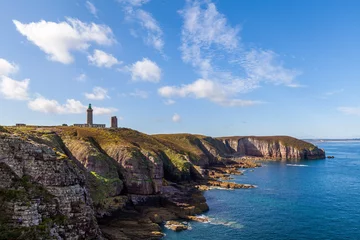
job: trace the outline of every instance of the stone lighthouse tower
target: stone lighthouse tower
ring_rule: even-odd
[[[89,106],[87,110],[87,124],[90,128],[93,124],[93,110],[90,103]]]

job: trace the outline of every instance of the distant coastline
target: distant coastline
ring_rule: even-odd
[[[325,139],[319,138],[321,139],[302,139],[302,140],[313,143],[322,142],[356,142],[360,141],[360,138],[344,139]]]

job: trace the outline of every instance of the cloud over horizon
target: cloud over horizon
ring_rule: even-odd
[[[40,112],[44,113],[63,114],[82,114],[86,112],[87,106],[83,104],[79,101],[74,99],[67,99],[65,104],[61,104],[57,101],[40,96],[28,102],[28,106],[31,110]],[[118,109],[114,108],[93,107],[94,111],[94,115],[102,115],[111,114],[117,111],[117,110]]]

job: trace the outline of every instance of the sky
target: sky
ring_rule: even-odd
[[[161,133],[194,133],[212,136],[257,135],[288,135],[300,138],[360,138],[360,2],[355,0],[293,0],[243,0],[239,1],[201,0],[51,0],[14,0],[0,2],[0,125],[12,125],[19,123],[43,125],[86,123],[86,107],[91,103],[94,110],[94,123],[110,125],[110,116],[118,116],[120,127],[126,127],[150,134]]]

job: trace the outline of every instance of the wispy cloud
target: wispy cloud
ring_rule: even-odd
[[[278,60],[279,56],[273,51],[253,48],[247,49],[244,43],[241,42],[240,31],[239,25],[234,27],[229,24],[226,16],[217,11],[215,4],[210,1],[187,1],[185,8],[180,13],[184,20],[182,30],[181,45],[180,49],[182,54],[182,58],[185,63],[191,64],[201,77],[192,83],[184,84],[180,86],[166,86],[159,89],[159,94],[164,97],[170,98],[177,97],[187,97],[204,98],[223,106],[247,106],[261,103],[261,101],[244,100],[236,98],[238,94],[248,92],[253,90],[260,86],[263,81],[277,85],[284,85],[290,87],[300,87],[301,85],[295,82],[295,79],[301,72],[297,70],[285,68],[282,62]],[[222,66],[230,66],[237,71],[232,71]]]
[[[334,97],[336,95],[340,94],[344,92],[344,89],[337,89],[339,90],[334,90],[326,92],[320,95],[318,98],[323,99],[329,99],[330,97]]]
[[[118,2],[131,5],[131,6],[135,6],[139,7],[143,5],[144,4],[148,3],[151,0],[118,0]]]
[[[150,1],[142,0],[121,0],[118,2],[123,3],[123,8],[126,15],[126,19],[130,22],[137,23],[141,28],[136,31],[135,29],[131,29],[131,35],[135,37],[141,36],[143,40],[147,45],[151,46],[162,54],[163,54],[163,48],[165,44],[163,37],[163,32],[158,22],[152,15],[152,14],[140,8],[144,4],[148,3]]]
[[[348,115],[353,115],[360,116],[360,107],[338,107],[337,110]]]
[[[86,7],[92,15],[93,15],[97,18],[98,18],[97,13],[98,11],[94,4],[88,1],[87,0],[85,4],[86,6]]]
[[[166,99],[164,102],[165,105],[172,105],[176,103],[174,100],[170,99]]]
[[[60,62],[66,64],[72,63],[74,60],[71,54],[72,51],[82,51],[88,49],[91,43],[96,43],[100,45],[112,45],[115,41],[111,28],[105,25],[100,25],[93,23],[85,23],[77,19],[71,18],[66,18],[66,21],[62,22],[51,22],[42,20],[38,22],[22,23],[17,20],[13,20],[17,30],[31,42],[37,46],[43,51],[45,52],[50,60]]]
[[[338,90],[330,91],[325,93],[324,95],[329,96],[335,95],[340,93],[344,92],[344,89],[340,89]]]
[[[135,91],[130,93],[129,95],[133,97],[141,98],[144,99],[148,98],[149,94],[148,92],[137,89],[135,89]]]
[[[172,121],[175,122],[180,122],[181,120],[181,116],[179,114],[175,113],[172,117]]]
[[[81,82],[85,82],[87,78],[87,75],[84,73],[82,73],[78,75],[75,79],[77,81]]]
[[[299,84],[294,83],[294,79],[301,74],[299,71],[291,69],[286,69],[281,62],[276,61],[277,55],[275,52],[268,50],[257,50],[253,49],[246,53],[244,61],[241,65],[243,66],[249,78],[258,81],[264,81],[272,83],[276,85],[282,84],[291,87],[298,87]]]

